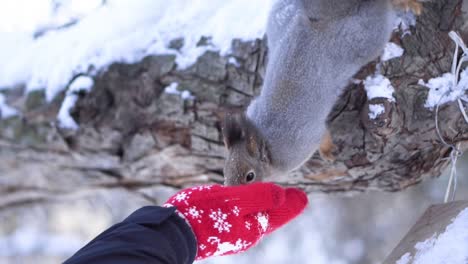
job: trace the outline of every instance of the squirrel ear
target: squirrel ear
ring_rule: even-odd
[[[262,138],[256,137],[252,135],[248,135],[247,142],[247,150],[251,156],[255,157],[261,160],[262,162],[266,163],[270,163],[270,153],[268,147],[266,143]]]
[[[247,150],[251,156],[255,156],[257,153],[257,155],[261,155],[261,150],[259,150],[257,140],[253,135],[249,135],[247,139]]]
[[[222,124],[222,128],[223,140],[225,145],[228,149],[232,147],[235,143],[240,141],[244,139],[245,135],[244,134],[242,120],[241,116],[238,114],[230,113],[226,113],[224,116]]]
[[[261,161],[267,163],[271,163],[270,154],[270,152],[267,145],[265,141],[262,141],[260,145],[261,145],[260,150]]]

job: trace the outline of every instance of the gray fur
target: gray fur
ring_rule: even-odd
[[[389,0],[278,0],[270,14],[267,31],[269,51],[269,60],[263,87],[260,95],[251,103],[246,112],[246,121],[256,127],[261,142],[266,142],[269,159],[268,166],[255,161],[255,157],[246,157],[241,151],[245,142],[239,141],[235,148],[229,148],[224,171],[226,184],[245,184],[244,177],[249,170],[258,171],[255,181],[260,181],[271,175],[283,175],[301,166],[318,148],[322,137],[326,130],[325,123],[327,116],[342,90],[358,70],[378,56],[389,39],[393,28],[394,14]]]

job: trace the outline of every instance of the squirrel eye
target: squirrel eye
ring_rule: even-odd
[[[246,176],[245,180],[247,181],[245,182],[250,182],[254,180],[255,178],[255,173],[253,172],[249,172]]]

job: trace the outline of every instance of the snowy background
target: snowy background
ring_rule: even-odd
[[[244,254],[208,260],[200,263],[234,264],[261,263],[281,264],[288,263],[323,264],[371,264],[380,263],[394,248],[430,204],[442,203],[448,178],[445,174],[438,179],[425,182],[402,192],[394,193],[383,193],[379,192],[355,195],[351,197],[319,194],[309,195],[310,205],[303,215],[261,242],[256,248]],[[11,210],[0,214],[0,263],[59,263],[113,223],[119,222],[134,210],[149,203],[129,195],[125,191],[116,191],[97,194],[91,199]],[[460,160],[457,199],[468,199],[468,160]],[[451,245],[456,245],[438,249],[443,253],[453,255],[452,249],[468,243],[467,220],[461,226],[465,232],[460,232]],[[162,187],[158,192],[162,201],[175,191]],[[462,251],[460,255],[468,253]]]
[[[179,69],[193,64],[198,56],[207,50],[216,50],[228,55],[233,37],[249,40],[262,37],[265,32],[266,17],[273,0],[251,1],[245,0],[18,0],[0,0],[0,91],[25,83],[27,92],[45,88],[48,101],[64,90],[76,74],[85,72],[92,75],[115,61],[135,62],[150,54],[176,54]],[[357,263],[378,263],[384,259],[427,207],[443,200],[447,177],[443,176],[439,179],[427,182],[399,193],[369,193],[349,197],[315,194],[310,196],[310,208],[299,218],[282,230],[267,238],[255,249],[245,254],[209,260],[203,263],[251,263],[255,260],[264,263],[330,263],[334,264]],[[117,190],[112,192],[98,193],[92,198],[63,203],[17,209],[0,213],[0,263],[56,263],[63,260],[111,224],[121,220],[134,210],[148,203]],[[466,159],[460,161],[458,199],[468,199],[468,163]],[[376,91],[376,87],[383,87],[380,91],[389,92],[388,99],[393,100],[390,83],[381,74],[365,80],[369,92]],[[71,96],[65,100],[58,117],[63,126],[77,128],[66,112],[76,99]],[[6,104],[0,92],[0,110],[2,118],[21,113]],[[404,52],[394,44],[389,44],[384,55],[385,60],[400,56]],[[179,50],[169,49],[172,41],[184,37],[184,44]],[[210,45],[201,47],[196,45],[202,36],[211,36]],[[160,188],[160,197],[162,201],[173,193],[172,189]],[[377,116],[381,113],[381,107],[374,105],[371,113]],[[86,79],[82,81],[77,89],[85,89],[90,86]]]

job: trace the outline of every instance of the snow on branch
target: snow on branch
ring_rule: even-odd
[[[178,67],[183,68],[191,66],[201,54],[208,50],[220,51],[223,55],[229,53],[233,39],[251,40],[263,37],[265,31],[267,16],[273,0],[256,1],[242,0],[219,1],[215,0],[196,0],[192,1],[180,0],[143,0],[139,1],[127,0],[108,0],[105,5],[96,4],[89,7],[79,4],[66,9],[73,14],[78,13],[82,15],[77,17],[58,12],[53,12],[47,8],[29,9],[38,11],[32,14],[24,15],[24,23],[16,25],[13,19],[4,16],[3,26],[0,26],[0,41],[4,47],[0,50],[0,89],[7,89],[19,84],[26,84],[27,91],[42,89],[46,89],[46,96],[49,101],[57,94],[64,89],[72,77],[80,73],[92,75],[114,62],[122,62],[133,63],[148,55],[157,54],[175,54]],[[61,20],[61,16],[76,18],[76,22],[52,31],[41,31],[40,37],[37,33],[44,25],[54,24],[61,25],[69,20]],[[183,38],[182,47],[171,47],[171,41]],[[52,0],[41,0],[36,3],[37,6],[52,5]],[[201,37],[205,37],[207,43],[200,43]],[[0,12],[0,17],[4,12]]]

